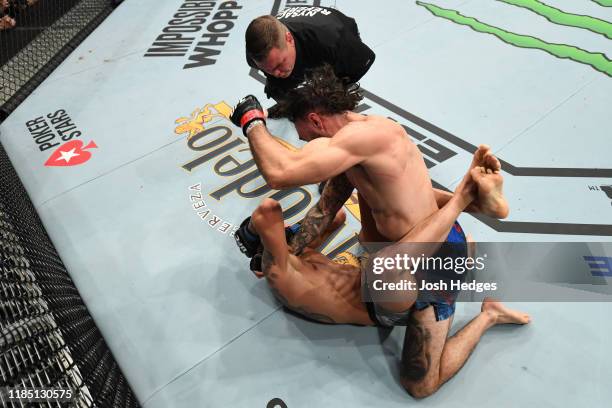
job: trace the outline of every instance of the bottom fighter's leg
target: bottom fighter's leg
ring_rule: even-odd
[[[474,155],[468,171],[472,175],[477,187],[477,198],[464,211],[474,213],[480,213],[495,218],[502,219],[507,217],[509,213],[509,206],[503,195],[503,177],[501,174],[501,164],[491,151],[489,146],[485,145],[480,145]],[[453,193],[433,188],[438,206],[441,208],[453,197]],[[486,178],[478,177],[481,175],[486,175]]]
[[[407,255],[414,258],[422,257],[426,258],[436,254],[445,241],[455,221],[459,215],[474,199],[474,184],[469,173],[464,176],[462,181],[449,201],[441,208],[415,226],[395,243],[382,249],[375,254],[374,258],[390,259]],[[395,298],[384,301],[380,300],[376,301],[377,305],[389,312],[396,313],[408,312],[415,300],[417,295],[416,291],[404,292],[401,301]],[[415,280],[415,271],[404,268],[385,268],[385,283],[401,283],[405,281],[414,282],[419,285]],[[366,280],[374,282],[375,277],[371,276]],[[365,274],[371,274],[372,272],[369,267]]]
[[[499,171],[495,172],[485,167],[475,167],[470,172],[472,178],[476,184],[478,189],[478,195],[477,199],[474,203],[478,208],[481,213],[497,218],[502,219],[507,217],[509,213],[509,205],[503,194],[503,177]]]
[[[480,145],[474,155],[469,170],[478,188],[478,195],[477,200],[473,203],[475,212],[479,212],[492,217],[502,219],[507,217],[509,213],[509,207],[507,202],[503,195],[503,177],[501,174],[501,163],[498,158],[494,155],[489,146],[485,145]]]
[[[417,398],[427,397],[435,392],[443,384],[459,371],[471,354],[486,330],[497,324],[525,324],[530,322],[530,315],[507,308],[500,302],[488,298],[483,301],[480,313],[452,337],[447,338],[452,320],[436,321],[433,307],[428,307],[422,310],[413,312],[410,323],[406,328],[401,365],[401,383],[411,395]]]

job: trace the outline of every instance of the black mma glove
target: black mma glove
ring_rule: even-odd
[[[235,240],[239,248],[243,254],[250,258],[254,257],[257,253],[258,249],[261,244],[261,241],[258,235],[253,233],[247,229],[250,221],[250,217],[247,217],[241,224],[239,228],[234,235]]]
[[[254,272],[263,272],[262,269],[263,269],[262,264],[262,253],[258,253],[250,259],[250,270]]]
[[[261,121],[265,126],[265,117],[263,109],[256,97],[249,95],[240,100],[236,106],[230,118],[233,124],[239,127],[241,127],[245,136],[247,127],[252,123],[256,121]]]

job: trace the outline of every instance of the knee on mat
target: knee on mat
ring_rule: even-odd
[[[411,396],[416,399],[420,399],[428,397],[435,393],[439,387],[437,381],[424,381],[416,383],[412,382],[402,379],[401,384]]]

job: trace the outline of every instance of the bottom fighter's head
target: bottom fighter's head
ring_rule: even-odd
[[[335,76],[332,66],[325,65],[309,72],[302,83],[287,93],[286,97],[279,101],[278,106],[280,115],[287,118],[294,123],[301,139],[307,141],[320,137],[331,137],[339,130],[338,117],[355,109],[363,96],[359,93],[359,84],[347,84]]]

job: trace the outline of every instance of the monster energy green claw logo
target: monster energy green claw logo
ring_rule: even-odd
[[[503,2],[525,8],[534,12],[554,23],[562,25],[584,29],[603,35],[612,40],[612,23],[594,17],[567,13],[559,9],[552,7],[537,0],[498,0]]]
[[[454,10],[445,9],[429,3],[417,1],[417,4],[426,8],[434,15],[454,22],[458,24],[468,26],[478,32],[491,34],[509,44],[522,48],[539,49],[559,58],[567,59],[590,66],[608,76],[612,76],[612,62],[605,54],[597,52],[591,52],[571,45],[550,43],[531,36],[509,32],[482,22],[474,18],[465,16]],[[536,0],[500,0],[508,3],[527,8],[539,14],[556,23],[587,29],[612,38],[612,25],[606,21],[586,16],[570,14],[546,5]]]
[[[608,7],[612,7],[612,0],[592,0],[595,2],[601,5],[601,6]]]

